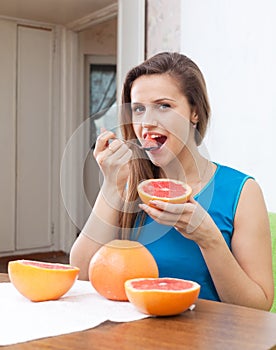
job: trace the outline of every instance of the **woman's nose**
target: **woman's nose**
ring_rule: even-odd
[[[145,120],[143,121],[142,122],[142,127],[145,128],[151,127],[153,126],[157,126],[157,121],[155,120]]]
[[[150,105],[148,105],[143,115],[142,120],[142,127],[146,128],[147,127],[157,126],[158,122],[157,124],[156,114],[154,106]]]

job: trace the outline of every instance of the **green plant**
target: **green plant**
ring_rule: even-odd
[[[270,227],[271,231],[272,247],[272,257],[273,265],[274,283],[274,301],[272,307],[270,311],[272,312],[276,312],[276,213],[269,213]]]

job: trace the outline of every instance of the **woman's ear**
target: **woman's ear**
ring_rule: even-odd
[[[192,111],[191,119],[192,120],[190,120],[193,125],[196,125],[197,124],[199,120],[198,115],[195,110],[193,113]]]

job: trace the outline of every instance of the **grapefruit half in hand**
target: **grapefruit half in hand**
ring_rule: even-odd
[[[159,178],[161,179],[149,179],[142,182],[138,185],[137,190],[140,197],[143,202],[148,205],[151,200],[159,200],[171,203],[176,203],[180,204],[188,201],[191,195],[192,191],[191,187],[187,184],[181,181],[170,179],[165,179]]]
[[[132,279],[125,282],[125,288],[128,299],[140,312],[151,315],[158,316],[166,316],[175,315],[183,312],[197,301],[200,290],[200,285],[193,281],[174,278],[139,278],[135,279]]]
[[[41,261],[23,260],[16,260],[14,261],[10,261],[8,265],[8,272],[10,280],[17,290],[24,296],[32,301],[39,301],[54,300],[58,299],[68,291],[73,285],[79,273],[79,268],[64,264],[40,262]]]
[[[124,284],[126,280],[141,277],[158,277],[159,275],[157,263],[152,255],[147,248],[137,241],[123,240],[112,240],[100,248],[91,259],[89,267],[89,279],[92,285],[99,294],[110,300],[127,301],[128,299],[125,292]]]

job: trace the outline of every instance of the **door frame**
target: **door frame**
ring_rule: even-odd
[[[16,26],[26,26],[26,27],[50,30],[52,34],[52,76],[50,77],[51,83],[51,133],[52,135],[50,149],[51,147],[51,162],[52,164],[50,178],[50,191],[49,196],[51,209],[50,207],[49,229],[51,232],[51,245],[49,246],[18,250],[16,249],[15,242],[13,248],[1,253],[1,256],[7,256],[21,254],[26,254],[36,252],[42,252],[58,250],[60,249],[60,238],[58,229],[60,218],[59,212],[60,208],[59,201],[60,196],[59,195],[59,149],[60,125],[59,121],[60,103],[59,98],[60,92],[58,79],[59,77],[60,68],[59,53],[57,49],[57,26],[51,24],[16,18],[8,18],[4,16],[0,16],[1,20],[12,23]],[[14,230],[13,234],[16,235],[16,212],[15,208],[16,204],[15,194],[10,194],[13,196],[14,206],[13,214],[14,226]],[[14,107],[12,108],[16,109],[16,97],[14,97]],[[13,181],[16,191],[16,176]],[[14,77],[15,81],[18,78]],[[15,114],[13,119],[16,119]],[[29,131],[34,133],[34,130]]]
[[[142,62],[145,58],[145,11],[145,0],[118,0],[117,14],[118,18],[117,36],[118,40],[117,47],[117,104],[120,100],[120,94],[123,81],[127,71],[134,66]],[[84,57],[79,51],[77,43],[77,33],[80,31],[76,25],[76,32],[70,31],[63,29],[64,41],[67,47],[67,58],[71,63],[64,69],[63,76],[67,76],[67,92],[69,89],[69,96],[62,102],[64,111],[65,109],[64,103],[69,103],[69,107],[68,111],[63,113],[60,131],[60,137],[64,149],[66,142],[72,135],[77,128],[83,121],[83,117],[87,110],[85,106],[86,100],[85,85],[83,79],[86,68],[84,62]],[[60,208],[60,242],[62,250],[69,252],[72,245],[75,240],[77,235],[81,228],[74,224],[70,219],[64,207],[63,201],[61,199]],[[72,206],[73,216],[82,215],[85,210],[84,206],[88,203],[83,204],[81,197],[77,190],[79,179],[79,175],[75,170],[83,166],[78,158],[73,158],[68,170],[71,175],[67,185],[67,190],[73,192],[71,197],[76,199],[76,203]],[[83,146],[82,154],[85,154],[85,146],[83,142]],[[112,7],[113,12],[116,7]],[[81,29],[87,29],[87,27]]]

